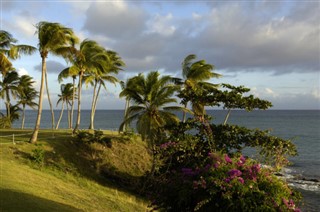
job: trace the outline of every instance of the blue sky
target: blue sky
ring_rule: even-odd
[[[209,63],[215,65],[215,72],[222,74],[222,78],[211,80],[215,83],[227,83],[235,85],[243,85],[251,89],[251,93],[260,98],[271,101],[274,105],[273,109],[320,109],[320,1],[138,1],[69,1],[65,0],[57,1],[27,1],[1,0],[1,29],[9,32],[21,43],[37,46],[37,38],[34,26],[41,21],[58,22],[73,29],[81,40],[88,38],[95,40],[108,49],[118,52],[126,64],[124,71],[118,77],[122,80],[142,72],[157,70],[164,74],[175,76],[181,76],[181,61],[189,54],[196,54],[199,59],[204,59]],[[35,86],[39,88],[41,56],[37,53],[32,56],[25,56],[14,62],[15,68],[22,74],[30,74],[37,82]],[[59,84],[57,80],[57,74],[68,64],[62,59],[49,54],[48,61],[49,84],[52,100],[56,102],[59,91]],[[102,92],[98,105],[98,109],[124,109],[124,101],[118,97],[121,88],[110,84],[107,91]],[[84,87],[83,95],[84,101],[83,109],[90,108],[92,89]],[[43,105],[48,108],[46,98]]]

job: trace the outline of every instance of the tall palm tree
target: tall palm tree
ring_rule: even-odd
[[[128,96],[134,104],[128,108],[128,117],[120,126],[120,131],[126,123],[130,124],[131,122],[136,121],[136,129],[141,135],[143,140],[146,140],[149,148],[152,152],[153,156],[155,156],[155,145],[160,138],[163,132],[163,127],[167,124],[177,122],[179,122],[179,118],[172,111],[183,111],[185,108],[178,106],[165,106],[169,104],[175,103],[178,101],[172,95],[177,91],[178,87],[173,82],[171,76],[166,76],[160,77],[160,73],[156,72],[150,72],[146,77],[141,74],[135,77],[131,81],[135,83],[134,89],[127,88],[126,92],[126,96]],[[155,165],[155,157],[153,157],[153,163],[152,172],[154,171]]]
[[[41,81],[39,98],[38,109],[38,113],[35,126],[34,131],[30,140],[31,143],[36,143],[40,126],[42,110],[43,94],[44,86],[46,71],[46,59],[49,53],[49,52],[55,54],[60,55],[64,55],[59,49],[63,48],[67,46],[74,46],[78,42],[78,38],[74,34],[73,29],[67,28],[62,25],[58,23],[40,22],[36,25],[39,42],[38,47],[39,47],[40,55],[42,59],[42,66]]]
[[[194,90],[201,89],[201,87],[217,87],[218,85],[207,82],[205,81],[207,81],[214,77],[217,78],[221,76],[221,75],[214,72],[213,73],[214,66],[210,64],[207,64],[205,60],[201,60],[194,62],[192,62],[196,59],[196,55],[192,54],[191,54],[186,57],[182,63],[182,72],[183,80],[178,80],[180,81],[180,85],[182,85],[182,90],[187,90],[189,89]],[[204,106],[200,104],[191,102],[194,114],[198,116],[203,116],[205,112],[204,110]],[[186,118],[186,114],[184,111],[183,116],[183,122],[185,122]],[[186,109],[187,107],[188,102],[187,101],[184,105]]]
[[[97,42],[91,40],[85,39],[85,40],[81,42],[80,47],[79,49],[74,51],[73,53],[73,57],[70,57],[70,61],[73,65],[68,68],[75,70],[78,74],[78,94],[77,96],[78,100],[77,117],[76,124],[74,128],[73,132],[77,131],[80,125],[81,111],[81,99],[83,78],[85,74],[89,74],[89,72],[96,69],[100,67],[104,67],[107,62],[109,59],[104,52],[104,48],[100,46]]]
[[[0,81],[0,86],[1,88],[0,93],[0,97],[4,99],[5,99],[6,110],[6,114],[8,118],[12,112],[10,112],[11,104],[10,102],[11,100],[10,96],[16,97],[18,92],[19,78],[19,76],[17,72],[16,71],[12,71],[5,74],[2,81]]]
[[[66,84],[62,84],[60,88],[61,92],[62,93],[58,95],[59,98],[57,102],[57,106],[61,101],[62,103],[62,107],[59,118],[57,123],[56,128],[57,130],[59,127],[59,125],[63,115],[64,108],[64,104],[66,104],[68,115],[68,122],[70,127],[70,116],[69,105],[71,105],[70,101],[73,97],[73,85],[72,83],[68,83]]]
[[[122,90],[119,95],[122,99],[124,96],[126,100],[125,104],[124,119],[124,120],[123,119],[124,124],[121,130],[124,132],[126,132],[127,131],[129,126],[127,122],[124,121],[129,117],[128,116],[128,112],[130,105],[131,95],[137,91],[136,87],[138,83],[135,83],[135,81],[141,79],[138,77],[132,77],[134,78],[127,79],[126,82],[121,81],[120,84]]]
[[[29,75],[22,75],[20,78],[18,88],[18,96],[19,100],[18,101],[18,105],[22,105],[22,118],[21,129],[24,129],[25,117],[25,109],[27,105],[33,109],[37,109],[35,108],[39,105],[35,102],[35,100],[38,96],[38,93],[33,86],[34,81],[33,80]]]
[[[72,83],[73,91],[71,103],[70,115],[69,119],[70,121],[69,126],[70,130],[73,126],[73,119],[74,107],[74,103],[76,92],[76,84],[75,86],[77,75],[78,77],[78,71],[77,69],[73,69],[70,67],[68,67],[61,71],[58,76],[58,80],[60,83],[62,82],[64,78],[72,77]]]
[[[118,74],[118,72],[123,69],[121,67],[125,65],[123,61],[121,59],[116,52],[112,51],[105,51],[106,57],[110,60],[107,60],[107,63],[102,63],[106,66],[97,66],[86,79],[86,81],[92,84],[94,88],[93,90],[93,94],[91,112],[89,129],[94,129],[94,120],[97,103],[101,88],[102,86],[106,91],[106,86],[105,82],[109,82],[115,84],[119,81],[116,77],[111,75],[112,74]]]
[[[13,70],[12,64],[9,59],[14,60],[20,58],[22,54],[29,55],[35,52],[36,48],[32,46],[26,45],[20,44],[22,45],[15,44],[18,42],[9,32],[2,30],[0,30],[0,70],[3,77],[10,71]]]
[[[126,102],[125,103],[124,114],[124,118],[123,122],[124,121],[127,119],[128,115],[128,109],[130,105],[130,98],[129,96],[125,96],[125,92],[127,88],[128,84],[128,81],[130,80],[125,81],[127,82],[121,81],[120,80],[120,85],[122,90],[119,95],[119,97],[125,97]],[[125,123],[122,129],[123,132],[126,132],[128,129],[128,125],[129,124]]]

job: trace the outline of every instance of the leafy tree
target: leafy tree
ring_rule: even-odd
[[[10,105],[10,115],[5,116],[4,114],[0,112],[0,128],[4,128],[6,129],[11,128],[12,124],[15,120],[18,120],[20,116],[20,111],[22,110],[18,107],[17,103],[16,105]]]
[[[127,96],[133,103],[128,110],[128,118],[121,124],[120,129],[121,131],[126,123],[130,124],[131,122],[136,121],[136,129],[141,135],[143,140],[146,140],[153,155],[155,154],[155,146],[164,132],[163,128],[166,124],[179,122],[179,118],[171,111],[184,111],[184,108],[177,106],[165,106],[169,104],[176,103],[176,99],[172,95],[177,91],[178,87],[173,84],[173,79],[169,76],[162,76],[161,78],[159,73],[155,71],[149,73],[146,77],[141,73],[128,81],[135,85],[127,87],[123,94]],[[155,156],[153,159],[153,166],[151,171],[153,172],[155,168]]]
[[[42,66],[41,81],[39,97],[38,109],[38,113],[35,126],[34,131],[30,140],[31,143],[35,143],[37,140],[39,130],[42,111],[43,94],[46,72],[47,74],[46,65],[46,59],[48,56],[49,52],[55,54],[60,55],[64,55],[64,53],[60,51],[66,47],[73,46],[78,42],[78,38],[74,34],[72,29],[64,27],[64,26],[58,23],[44,22],[40,22],[36,25],[39,42],[38,47],[39,47],[40,55],[42,59]],[[54,121],[54,119],[51,120]]]
[[[91,115],[89,129],[94,129],[94,120],[97,103],[101,88],[102,86],[106,91],[106,87],[105,82],[109,82],[115,84],[118,82],[118,79],[110,74],[117,74],[122,68],[120,67],[124,66],[124,62],[121,59],[117,54],[116,52],[112,51],[108,51],[105,50],[99,54],[106,54],[105,57],[109,59],[104,63],[102,63],[90,72],[88,76],[85,77],[85,79],[86,83],[90,83],[94,88],[93,90],[93,94],[91,110]]]
[[[73,93],[71,103],[71,109],[70,116],[69,121],[70,119],[69,128],[73,128],[73,118],[74,108],[74,104],[76,93],[76,84],[75,84],[77,76],[78,76],[78,71],[77,69],[73,69],[69,67],[61,71],[58,76],[58,80],[60,83],[62,82],[64,78],[72,77],[72,81]]]
[[[3,77],[10,71],[14,69],[11,62],[10,63],[10,59],[13,60],[20,58],[22,54],[29,55],[30,55],[36,51],[36,48],[28,45],[21,44],[19,45],[15,43],[19,42],[8,32],[3,30],[0,30],[0,70]]]
[[[59,118],[57,123],[56,128],[57,130],[59,127],[59,125],[63,115],[64,108],[64,104],[66,104],[68,115],[68,122],[70,127],[70,116],[69,105],[71,105],[70,101],[73,97],[73,85],[72,83],[68,83],[66,84],[62,84],[60,88],[61,92],[62,93],[58,95],[59,98],[57,102],[57,105],[61,102],[62,107],[61,110]]]
[[[199,90],[201,91],[204,87],[218,87],[216,86],[218,85],[207,82],[209,80],[214,77],[216,78],[222,76],[218,74],[214,72],[213,73],[214,66],[210,64],[207,64],[205,60],[201,60],[194,62],[192,62],[196,59],[196,55],[192,54],[191,54],[186,57],[182,63],[182,73],[183,79],[177,79],[177,83],[181,85],[182,85],[182,92],[187,90],[191,90],[195,92]],[[196,116],[200,116],[201,117],[205,114],[204,107],[203,105],[199,104],[199,102],[193,102],[191,101],[193,111]],[[186,114],[184,111],[183,116],[183,121],[187,120],[186,119]],[[185,108],[187,108],[188,102],[187,100],[184,104]]]
[[[131,78],[126,81],[127,82],[122,81],[121,80],[120,85],[122,89],[122,90],[119,95],[121,97],[125,97],[126,100],[125,105],[124,117],[123,121],[125,121],[128,117],[128,110],[130,106],[130,95],[131,91],[134,91],[134,88],[131,86],[134,86],[134,82],[133,82],[135,78]],[[125,122],[122,128],[122,131],[125,132],[128,130],[128,124],[129,123]]]
[[[11,101],[10,95],[11,95],[15,98],[18,92],[19,76],[17,72],[16,71],[12,71],[10,72],[5,74],[2,81],[0,81],[0,86],[1,88],[0,93],[0,97],[4,99],[5,99],[6,111],[6,116],[9,117],[11,113],[10,111],[11,105],[10,101]]]
[[[73,73],[71,74],[77,73],[79,77],[78,78],[78,97],[77,95],[78,100],[77,117],[76,124],[74,128],[73,133],[77,131],[80,125],[81,111],[81,103],[82,85],[84,76],[88,74],[98,68],[104,67],[106,63],[109,59],[104,52],[104,48],[100,46],[97,42],[90,40],[86,39],[80,43],[79,49],[74,48],[69,55],[68,58],[72,65],[69,68],[69,73]]]
[[[18,88],[18,94],[17,92],[18,98],[18,105],[22,105],[22,118],[21,129],[25,128],[24,127],[25,117],[25,109],[27,105],[35,110],[38,105],[35,101],[36,98],[38,98],[38,93],[33,86],[34,81],[33,80],[29,75],[22,75],[20,78]]]

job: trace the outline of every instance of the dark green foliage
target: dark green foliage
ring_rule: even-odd
[[[38,147],[32,150],[31,159],[35,164],[41,168],[44,164],[45,154],[45,152],[43,148],[40,147],[42,146],[38,146]]]
[[[80,130],[76,132],[76,135],[75,140],[78,142],[86,144],[97,143],[99,143],[105,145],[110,148],[112,147],[112,142],[111,138],[104,136],[103,132],[99,130],[94,130],[94,133],[84,130]]]
[[[205,121],[197,121],[190,119],[186,122],[168,126],[169,132],[169,140],[174,142],[178,141],[189,142],[200,142],[206,145],[200,147],[204,149],[191,149],[199,154],[202,151],[206,152],[214,150],[220,151],[229,154],[236,152],[240,152],[247,147],[253,147],[257,149],[262,157],[264,163],[279,168],[288,164],[287,156],[297,156],[297,150],[294,144],[290,140],[286,140],[275,136],[270,135],[268,131],[264,131],[257,129],[248,129],[248,128],[235,125],[221,125],[210,124],[209,120]]]
[[[166,211],[286,211],[295,211],[296,207],[295,202],[299,202],[300,194],[293,191],[286,183],[279,179],[274,174],[274,169],[264,168],[254,160],[246,158],[239,153],[244,146],[260,146],[264,151],[260,152],[265,156],[271,155],[276,159],[275,154],[272,154],[272,144],[284,151],[279,152],[279,156],[284,157],[283,153],[296,153],[294,146],[290,142],[270,136],[265,132],[257,130],[251,130],[237,126],[224,125],[212,125],[202,122],[189,120],[185,123],[181,123],[171,128],[172,130],[168,140],[157,148],[157,156],[162,163],[154,177],[149,190],[154,207]]]

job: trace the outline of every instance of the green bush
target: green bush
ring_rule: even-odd
[[[83,130],[79,130],[81,131],[76,132],[76,135],[75,140],[78,142],[86,144],[97,143],[99,143],[105,145],[110,148],[112,147],[112,142],[111,138],[104,136],[102,131],[98,130],[95,130],[94,133],[90,133],[90,132]]]
[[[247,159],[240,154],[231,158],[229,155],[218,152],[208,152],[204,160],[200,161],[193,160],[189,160],[181,154],[185,148],[182,144],[171,142],[162,145],[159,149],[158,154],[166,159],[163,165],[155,176],[149,195],[152,197],[153,205],[156,209],[162,209],[166,211],[299,211],[295,203],[300,201],[300,194],[295,192],[284,182],[273,174],[272,169],[264,168],[253,160]],[[171,156],[168,156],[168,152],[171,152]]]
[[[271,136],[266,131],[252,130],[238,126],[226,125],[214,125],[204,121],[190,120],[184,123],[169,127],[168,136],[156,150],[156,157],[159,162],[157,171],[152,178],[148,193],[155,209],[167,211],[299,211],[296,205],[301,199],[300,193],[294,191],[283,181],[275,176],[276,167],[286,165],[286,155],[296,155],[295,146],[289,141]],[[271,161],[269,168],[262,168],[258,161],[245,157],[240,153],[245,146],[261,148],[261,154]],[[275,153],[274,148],[281,150]]]
[[[37,148],[32,150],[31,159],[35,164],[41,167],[44,165],[45,153],[44,149],[40,148],[42,147],[37,147]]]

